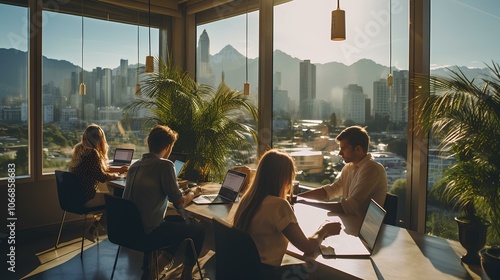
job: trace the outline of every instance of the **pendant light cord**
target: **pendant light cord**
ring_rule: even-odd
[[[148,20],[149,36],[149,56],[151,56],[151,1],[149,0],[148,3]]]
[[[390,34],[390,49],[389,47],[390,53],[389,57],[390,61],[390,65],[389,74],[392,74],[392,0],[389,0],[390,3],[389,8],[389,24],[390,30],[389,28]]]
[[[82,81],[80,82],[84,83],[84,70],[83,66],[84,58],[84,23],[83,6],[83,0],[82,1],[81,14],[81,40],[82,38],[81,47],[81,57],[82,61],[81,66],[82,70],[81,77]]]
[[[248,82],[248,5],[247,3],[246,20],[246,59],[245,63],[246,65],[246,82]]]
[[[139,28],[140,16],[138,11],[137,29],[137,58],[138,56],[137,62],[138,60],[137,67],[137,83],[139,83],[139,65],[140,61],[139,54],[140,56],[139,49],[140,45],[139,44],[140,37],[139,32],[140,31]]]

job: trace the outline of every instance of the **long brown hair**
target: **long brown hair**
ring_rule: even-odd
[[[101,127],[95,124],[92,124],[87,127],[82,136],[81,142],[76,145],[73,150],[73,155],[70,164],[70,168],[73,168],[79,163],[80,159],[84,152],[90,149],[95,149],[97,152],[101,161],[101,167],[103,171],[107,171],[108,167],[108,147],[106,139],[104,132]]]
[[[293,159],[287,154],[273,149],[266,152],[260,160],[253,183],[243,196],[236,211],[234,218],[234,226],[246,231],[250,223],[266,196],[271,195],[283,198],[292,191],[291,185],[295,175],[295,165]]]

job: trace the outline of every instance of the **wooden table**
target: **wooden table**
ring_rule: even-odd
[[[306,256],[300,251],[290,244],[287,253],[311,264],[310,273],[316,279],[424,279],[428,280],[435,279],[488,279],[479,266],[469,266],[461,263],[460,257],[466,252],[458,242],[422,234],[402,228],[389,225],[383,225],[372,256],[368,259],[326,259],[322,257],[318,250],[315,254]],[[300,225],[307,237],[312,235],[323,222],[341,219],[348,233],[358,233],[360,224],[350,217],[345,215],[329,216],[328,211],[308,205],[298,203],[293,206]],[[193,203],[186,208],[191,215],[203,221],[209,222],[214,217],[219,217],[229,222],[238,204],[197,205]],[[220,184],[208,183],[202,186],[204,193],[217,193]],[[125,183],[119,180],[107,182],[111,186],[123,188]]]

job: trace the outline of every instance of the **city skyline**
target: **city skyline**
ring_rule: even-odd
[[[384,65],[389,65],[389,25],[387,17],[389,9],[388,1],[376,0],[363,3],[364,9],[358,9],[358,1],[341,1],[341,8],[346,11],[347,40],[339,42],[329,41],[330,14],[336,7],[335,1],[315,0],[303,1],[297,0],[275,6],[275,48],[283,50],[292,56],[310,60],[314,63],[325,63],[329,61],[337,61],[349,65],[362,58],[367,58]],[[500,12],[500,3],[494,0],[474,1],[442,0],[432,2],[431,61],[433,67],[439,67],[455,65],[482,68],[485,63],[499,58],[495,46],[500,45],[500,36],[488,36],[488,44],[479,44],[487,33],[485,26],[499,26],[500,18],[494,11]],[[122,58],[137,62],[137,26],[116,23],[103,25],[101,20],[85,18],[85,37],[84,52],[100,54],[85,57],[84,67],[87,71],[96,67],[113,68],[107,64]],[[44,29],[44,50],[49,57],[53,52],[58,58],[67,60],[77,65],[81,65],[81,17],[45,12]],[[25,10],[0,3],[0,47],[26,50],[27,17]],[[407,69],[408,35],[407,2],[400,0],[392,0],[392,65],[400,69]],[[241,53],[246,53],[244,28],[245,15],[208,24],[215,29],[210,31],[212,40],[210,53],[215,54],[230,42]],[[257,57],[258,43],[256,39],[258,30],[258,12],[248,13],[249,27],[248,53],[250,58]],[[147,27],[140,27],[140,60],[144,60],[148,52]],[[440,32],[452,23],[468,37],[465,41],[462,36],[447,36]],[[157,29],[152,28],[152,38],[153,55],[157,55],[158,37]],[[362,38],[369,39],[364,44],[360,43]],[[294,20],[299,13],[302,20]],[[459,18],[467,18],[470,20],[456,20]]]

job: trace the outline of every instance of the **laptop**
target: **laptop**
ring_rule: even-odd
[[[346,234],[343,230],[339,235],[329,237],[324,240],[320,248],[322,255],[326,258],[369,258],[371,255],[375,246],[378,236],[386,214],[386,211],[372,199],[370,203],[361,226],[360,231],[358,236],[350,235]]]
[[[247,174],[233,170],[228,170],[225,177],[218,194],[206,195],[201,195],[193,199],[193,203],[201,205],[206,204],[227,204],[234,203],[243,184]]]
[[[175,160],[174,162],[175,174],[176,178],[178,178],[180,173],[183,168],[185,164],[185,162],[180,160]]]
[[[110,164],[110,166],[121,166],[131,164],[133,158],[134,150],[135,149],[120,148],[116,148],[115,151],[113,159]]]

